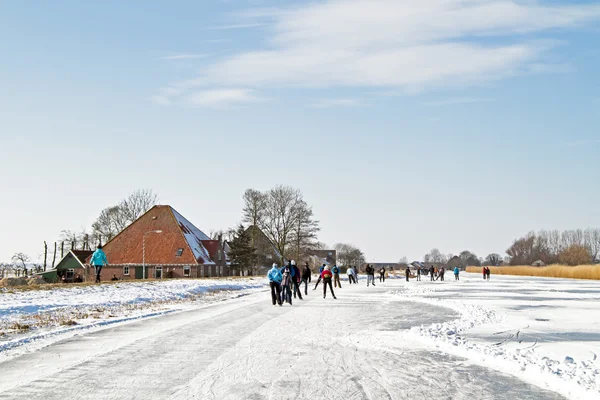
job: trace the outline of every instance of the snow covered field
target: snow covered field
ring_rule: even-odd
[[[600,318],[596,312],[600,295],[600,282],[496,276],[486,283],[476,274],[462,274],[460,282],[440,282],[391,280],[367,289],[364,276],[359,285],[348,285],[336,290],[337,300],[322,298],[321,287],[293,306],[273,307],[263,287],[264,280],[235,281],[238,297],[216,302],[177,300],[188,291],[206,291],[208,286],[186,287],[177,281],[167,281],[153,287],[143,286],[105,294],[99,285],[95,296],[85,295],[66,305],[61,303],[59,294],[51,301],[31,299],[31,304],[49,304],[53,307],[108,307],[108,298],[118,306],[150,298],[167,299],[155,318],[133,319],[53,337],[50,342],[21,351],[32,343],[0,352],[14,354],[1,362],[0,399],[149,399],[240,399],[251,398],[290,399],[540,399],[600,399],[599,372],[596,356],[600,350]],[[0,297],[13,303],[2,301],[3,319],[27,314],[27,310],[14,311],[29,304],[24,298]],[[40,292],[31,296],[49,296]]]
[[[215,280],[172,280],[141,282],[120,282],[108,284],[88,286],[66,286],[48,290],[30,290],[22,291],[6,288],[0,289],[0,361],[43,347],[66,336],[77,334],[82,331],[124,322],[134,319],[147,318],[235,297],[264,289],[265,281],[261,278],[238,278]]]

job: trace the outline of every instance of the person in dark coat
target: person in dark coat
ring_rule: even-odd
[[[429,268],[429,272],[431,280],[432,281],[436,280],[435,279],[435,269],[433,265]]]
[[[406,277],[406,281],[409,282],[410,274],[410,268],[411,267],[407,266],[405,272]]]
[[[302,283],[304,283],[305,287],[305,295],[307,295],[307,288],[309,283],[311,282],[312,272],[309,266],[309,262],[306,262],[302,272]]]
[[[421,281],[421,267],[418,267],[417,269],[416,278],[417,276],[417,281]]]
[[[380,282],[385,282],[385,275],[386,271],[385,267],[383,267],[379,270],[380,278],[379,276]]]
[[[300,270],[296,265],[296,263],[293,259],[291,262],[292,278],[293,294],[295,299],[297,295],[300,300],[303,300],[301,293],[300,287],[301,279],[301,274]]]

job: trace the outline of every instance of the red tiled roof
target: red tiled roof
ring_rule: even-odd
[[[105,245],[103,249],[106,254],[109,264],[132,264],[141,265],[143,260],[143,244],[145,240],[145,264],[175,265],[188,264],[192,265],[201,264],[214,264],[202,242],[203,239],[208,237],[171,207],[160,205],[152,208]],[[179,249],[183,249],[181,255],[177,256]],[[152,232],[158,230],[163,231],[159,233]]]

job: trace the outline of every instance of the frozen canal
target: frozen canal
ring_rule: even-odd
[[[305,301],[296,301],[293,306],[273,307],[266,292],[221,302],[210,306],[122,324],[64,339],[35,352],[19,356],[1,364],[0,393],[1,399],[291,399],[563,399],[560,395],[525,382],[517,378],[412,340],[407,333],[411,328],[447,323],[461,317],[456,311],[436,305],[409,301],[393,292],[403,289],[404,282],[394,279],[376,287],[347,286],[337,292],[338,300],[323,299],[321,290],[310,291]]]

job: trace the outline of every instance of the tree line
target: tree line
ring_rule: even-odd
[[[589,228],[584,230],[581,229],[561,231],[557,230],[542,230],[538,232],[530,232],[524,236],[515,240],[506,252],[509,257],[508,262],[511,265],[530,265],[537,261],[541,261],[545,264],[554,264],[558,263],[568,265],[581,265],[590,264],[597,261],[600,254],[600,229]]]
[[[506,251],[506,256],[502,257],[499,253],[490,253],[484,258],[478,257],[472,252],[465,250],[456,256],[452,254],[444,254],[436,247],[426,254],[423,259],[424,263],[447,264],[455,264],[463,267],[470,266],[531,265],[537,263],[541,265],[558,264],[570,265],[570,266],[591,264],[599,261],[600,251],[600,229],[589,228],[585,230],[581,229],[560,231],[556,230],[542,230],[538,232],[530,232],[524,236],[516,239]]]

